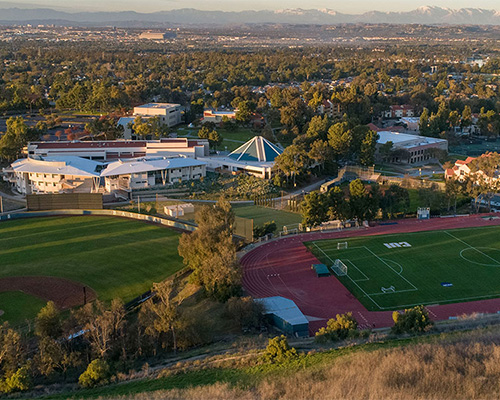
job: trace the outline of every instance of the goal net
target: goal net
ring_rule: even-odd
[[[348,242],[341,242],[337,243],[337,249],[347,249],[348,247]]]
[[[338,276],[346,276],[347,274],[347,267],[340,259],[336,259],[332,267],[333,272]]]

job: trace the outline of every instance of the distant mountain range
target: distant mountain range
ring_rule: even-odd
[[[312,24],[329,25],[350,23],[425,24],[482,25],[500,25],[500,11],[475,8],[452,9],[430,6],[422,7],[406,12],[387,12],[373,11],[360,14],[344,14],[328,9],[295,9],[230,12],[220,11],[205,11],[188,8],[150,13],[140,13],[133,11],[111,12],[77,12],[73,13],[47,8],[25,8],[11,7],[12,3],[0,2],[0,24],[17,24],[24,23],[41,24],[102,26],[106,25],[121,26],[158,26],[176,24],[182,25],[191,24],[202,25],[215,24],[219,25],[276,23],[287,24]]]

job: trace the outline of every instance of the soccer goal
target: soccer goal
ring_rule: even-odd
[[[395,287],[393,286],[391,286],[387,288],[383,287],[381,287],[381,291],[384,293],[394,293],[395,291]]]
[[[332,267],[333,272],[338,276],[346,276],[348,271],[347,267],[340,259],[336,259]]]
[[[348,242],[341,242],[337,243],[337,249],[347,249],[348,247]]]

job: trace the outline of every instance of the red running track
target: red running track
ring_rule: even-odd
[[[317,259],[305,246],[302,242],[325,239],[412,232],[447,229],[500,225],[500,219],[488,219],[489,214],[464,217],[438,218],[424,221],[415,219],[400,221],[395,225],[378,225],[374,227],[354,229],[349,231],[308,233],[280,239],[261,245],[244,255],[241,260],[243,271],[243,286],[248,293],[256,298],[280,296],[293,300],[310,322],[310,334],[314,333],[321,327],[326,325],[327,320],[345,312],[352,312],[362,328],[376,328],[392,326],[392,311],[375,312],[369,311],[333,276],[318,279],[311,269],[311,265],[319,263]],[[500,298],[428,307],[431,317],[437,321],[464,314],[479,313],[495,313],[500,310]]]

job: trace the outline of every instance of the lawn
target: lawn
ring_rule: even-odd
[[[301,222],[301,214],[278,210],[261,206],[235,203],[237,204],[232,204],[232,208],[236,216],[244,218],[253,219],[253,226],[259,226],[269,221],[273,221],[277,224],[278,232],[282,230],[283,225],[297,224]],[[194,222],[195,218],[195,213],[201,209],[204,206],[211,203],[203,203],[193,202],[195,212],[186,214],[181,219]],[[162,201],[158,211],[163,212],[163,206],[167,205],[182,204],[182,200],[178,202],[174,201]]]
[[[288,212],[260,206],[248,205],[232,205],[236,216],[240,217],[253,219],[254,227],[261,225],[269,221],[273,221],[277,224],[278,232],[282,230],[283,225],[297,224],[301,222],[301,215],[296,213]]]
[[[166,278],[184,267],[177,251],[179,234],[166,228],[138,221],[109,217],[52,217],[0,222],[0,277],[15,276],[53,276],[66,278],[86,284],[95,290],[101,300],[108,301],[114,298],[121,298],[128,301],[149,289],[152,283]],[[2,309],[9,307],[2,305]]]
[[[45,301],[33,296],[20,292],[4,292],[0,293],[0,309],[4,312],[2,316],[0,316],[0,324],[8,320],[10,324],[15,325],[23,322],[25,318],[30,319],[34,318],[42,307],[46,304]]]
[[[394,310],[421,304],[427,305],[469,301],[500,297],[500,227],[476,228],[410,233],[307,242],[307,246],[320,261],[330,266],[339,258],[347,267],[347,275],[338,277],[340,281],[356,296],[367,309],[373,311]],[[337,242],[348,242],[348,249],[337,249]]]

